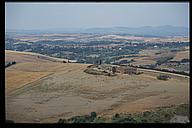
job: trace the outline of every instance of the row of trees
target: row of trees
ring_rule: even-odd
[[[5,68],[10,66],[16,64],[16,61],[12,61],[14,62],[8,62],[6,65],[5,63]]]
[[[67,119],[59,119],[58,123],[94,123],[97,117],[97,116],[96,112],[91,112],[90,115],[77,116]]]
[[[140,65],[140,66],[129,65],[129,66],[138,68],[147,69],[153,70],[166,72],[178,74],[189,76],[189,73],[187,73],[183,71],[178,71],[165,69],[149,68],[148,68],[144,66]]]

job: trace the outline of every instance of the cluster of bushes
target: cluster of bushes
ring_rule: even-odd
[[[189,77],[189,73],[187,73],[183,71],[178,71],[165,69],[156,69],[154,70],[167,72],[178,74],[184,75],[188,75]]]
[[[114,123],[137,123],[137,121],[133,118],[131,114],[115,114],[112,118],[111,122]]]
[[[181,63],[185,63],[190,62],[190,60],[185,58],[180,61]]]
[[[59,119],[58,123],[104,123],[104,119],[100,117],[97,117],[97,116],[96,112],[91,112],[90,115],[78,116],[73,117],[68,119]]]
[[[89,66],[88,65],[87,69],[84,70],[85,73],[96,75],[100,75],[111,76],[116,76],[116,74],[114,74],[116,71],[117,70],[113,68],[113,73],[105,71],[106,70],[101,71],[103,70],[99,71],[100,70],[93,70],[95,69],[91,68],[92,66],[93,65]]]
[[[142,65],[141,67],[153,69],[155,69],[156,65],[154,64],[150,64],[148,65]]]
[[[169,60],[173,59],[173,57],[169,56],[167,57],[162,57],[157,60],[156,65],[160,65],[167,62]]]
[[[133,59],[129,60],[120,60],[122,61],[112,63],[112,64],[117,65],[128,64],[133,62],[137,62]]]
[[[166,72],[178,74],[185,75],[189,76],[189,73],[183,71],[179,71],[164,69],[159,69],[152,66],[153,67],[148,67],[140,65],[140,66],[129,65],[129,66],[138,68],[147,69],[153,70]]]
[[[118,113],[113,116],[111,117],[113,118],[105,119],[107,118],[98,117],[96,113],[92,111],[90,115],[80,116],[76,116],[66,120],[64,119],[60,119],[58,123],[170,123],[171,118],[173,118],[175,114],[176,115],[181,115],[189,117],[189,104],[181,104],[179,105],[173,105],[166,107],[160,107],[151,111],[147,111],[139,113],[135,113],[131,114],[129,113]]]
[[[108,72],[102,71],[98,71],[91,68],[88,68],[83,71],[86,73],[96,75],[108,75]]]
[[[171,77],[170,76],[165,74],[161,74],[157,76],[157,79],[162,80],[167,80]]]
[[[7,62],[9,63],[5,64],[5,68],[15,64],[17,63],[14,61],[12,62]]]

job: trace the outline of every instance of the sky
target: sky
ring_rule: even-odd
[[[158,26],[169,25],[176,26],[189,27],[189,3],[156,3],[28,3],[20,3],[22,2],[16,3],[6,2],[5,7],[5,23],[6,29],[18,29],[23,30],[38,29],[73,28],[81,28],[104,27],[130,27],[153,26]]]

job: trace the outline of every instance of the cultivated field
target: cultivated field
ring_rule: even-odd
[[[157,80],[156,76],[160,74],[160,72],[156,72],[145,70],[141,70],[145,73],[138,75],[133,75],[119,74],[116,76],[112,77],[100,75],[93,75],[85,73],[84,71],[88,65],[86,64],[64,63],[54,62],[33,56],[35,55],[18,54],[14,52],[9,52],[6,60],[13,59],[17,62],[21,62],[6,68],[6,81],[5,85],[6,89],[6,118],[18,122],[43,123],[52,123],[56,122],[61,118],[69,118],[73,116],[88,114],[93,111],[97,112],[101,116],[108,117],[115,113],[134,112],[139,112],[156,108],[156,107],[172,105],[184,103],[189,103],[189,78],[181,76],[172,76],[172,78],[167,81]],[[37,59],[30,59],[34,57]]]
[[[176,56],[171,60],[174,61],[180,61],[185,58],[185,59],[189,59],[190,58],[189,55],[189,50],[185,50],[187,51],[181,51],[176,54]]]

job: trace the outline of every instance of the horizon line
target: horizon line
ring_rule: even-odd
[[[150,27],[165,27],[163,26],[177,27],[188,28],[188,29],[191,27],[187,26],[183,26],[169,25],[159,25],[155,26],[145,25],[143,26],[137,26],[139,27],[133,26],[134,27],[128,26],[111,26],[101,27],[97,26],[89,27],[61,27],[47,28],[43,28],[39,29],[39,28],[22,29],[21,27],[21,29],[15,28],[17,29],[11,28],[5,28],[5,30],[40,30],[55,29],[84,29],[99,28],[121,28],[119,27],[126,28],[135,28]]]

